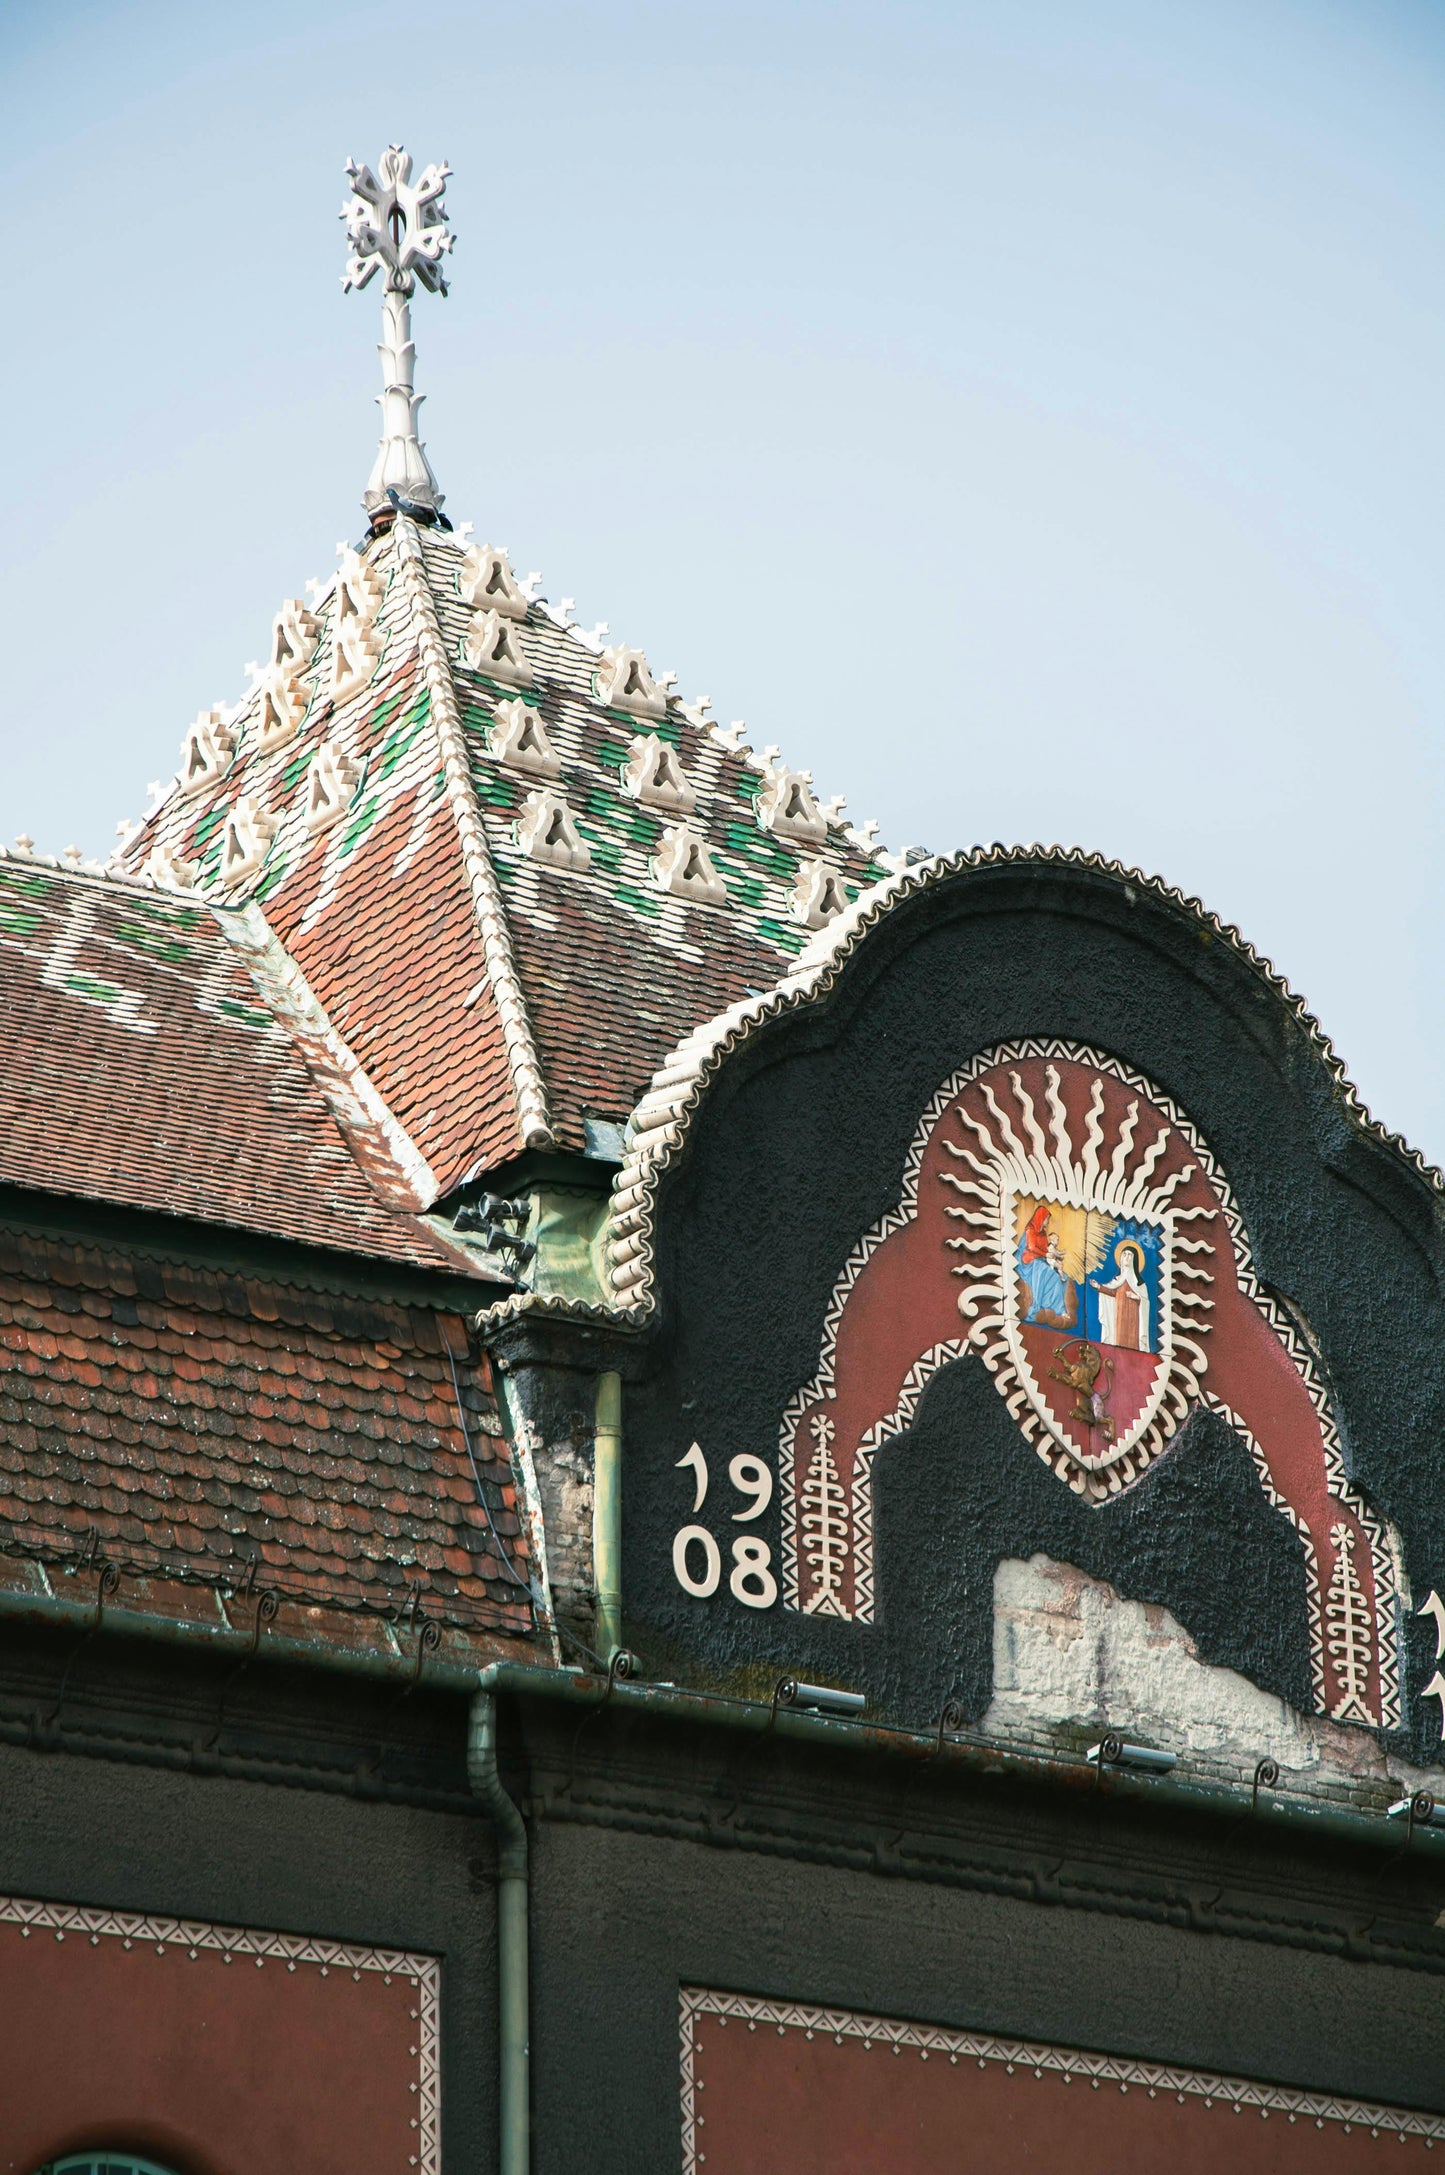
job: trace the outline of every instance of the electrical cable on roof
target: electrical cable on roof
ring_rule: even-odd
[[[454,1357],[448,1343],[447,1355],[452,1377],[460,1426],[479,1502],[483,1510],[504,1571],[509,1579],[527,1593],[534,1610],[546,1615],[550,1614],[535,1587],[513,1567],[494,1521],[472,1445]],[[600,1674],[607,1674],[607,1665],[578,1637],[553,1617],[552,1622],[559,1637],[564,1638],[592,1663]]]

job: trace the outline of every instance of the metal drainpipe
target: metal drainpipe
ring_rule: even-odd
[[[468,1772],[473,1793],[489,1808],[498,1842],[498,1977],[500,2124],[499,2175],[527,2175],[530,2167],[528,1842],[524,1818],[501,1781],[496,1758],[496,1695],[485,1689],[477,1691],[469,1707]]]
[[[621,1378],[616,1372],[605,1372],[598,1377],[595,1406],[593,1543],[595,1584],[597,1596],[597,1635],[602,1661],[609,1662],[622,1645],[621,1536],[621,1473],[622,1451],[621,1418]]]
[[[1078,1755],[1027,1753],[990,1740],[791,1711],[755,1700],[589,1676],[580,1670],[504,1661],[477,1667],[423,1655],[414,1659],[332,1647],[321,1641],[277,1634],[272,1627],[261,1641],[260,1658],[441,1691],[505,1692],[585,1706],[611,1705],[690,1724],[707,1724],[917,1762],[924,1757],[942,1771],[1005,1778],[1076,1791],[1082,1786],[1113,1801],[1186,1809],[1233,1821],[1249,1803],[1248,1785],[1097,1770]],[[1251,1808],[1262,1829],[1280,1828],[1398,1854],[1406,1841],[1399,1825],[1378,1812],[1270,1793]],[[238,1656],[251,1646],[250,1628],[155,1616],[109,1604],[105,1610],[104,1637],[151,1639],[184,1650]],[[94,1626],[96,1601],[0,1589],[0,1629],[8,1622],[81,1631]],[[1445,1826],[1414,1826],[1411,1851],[1445,1863]]]

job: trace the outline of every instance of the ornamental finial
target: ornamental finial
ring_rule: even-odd
[[[449,166],[429,165],[413,184],[410,157],[399,145],[391,145],[378,162],[379,174],[348,160],[352,196],[341,212],[352,249],[342,281],[344,290],[365,288],[379,269],[384,271],[382,363],[383,375],[381,443],[364,498],[365,509],[372,515],[399,501],[435,516],[443,501],[416,430],[416,412],[422,398],[413,391],[414,349],[410,334],[410,298],[418,282],[429,291],[446,295],[442,261],[454,244],[442,203]]]

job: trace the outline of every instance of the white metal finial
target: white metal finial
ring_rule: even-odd
[[[398,499],[436,511],[444,501],[415,430],[420,397],[413,388],[415,352],[410,329],[410,298],[418,282],[429,291],[446,295],[442,261],[453,245],[442,200],[449,168],[445,162],[427,167],[413,184],[410,157],[400,145],[391,145],[379,160],[379,174],[348,160],[352,196],[341,212],[352,249],[342,281],[344,290],[365,288],[379,269],[384,271],[382,363],[383,375],[381,443],[363,500],[368,513],[385,508],[393,491]]]

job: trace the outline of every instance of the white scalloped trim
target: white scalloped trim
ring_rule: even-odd
[[[712,1073],[764,1022],[826,994],[868,932],[904,898],[963,872],[1033,864],[1105,874],[1183,912],[1253,969],[1296,1020],[1329,1072],[1357,1129],[1392,1152],[1438,1194],[1445,1194],[1445,1174],[1370,1115],[1318,1021],[1267,960],[1238,931],[1177,888],[1095,852],[1035,846],[979,848],[907,867],[866,890],[801,953],[793,969],[767,993],[740,1001],[684,1038],[659,1069],[633,1114],[631,1150],[614,1188],[607,1253],[612,1287],[621,1309],[646,1313],[656,1305],[653,1252],[655,1193],[660,1178],[680,1151],[689,1120]]]

